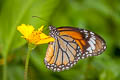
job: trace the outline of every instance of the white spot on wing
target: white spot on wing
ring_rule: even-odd
[[[56,71],[56,68],[54,68],[54,71]]]
[[[90,41],[87,42],[90,44],[90,45],[93,51],[95,48],[94,44]]]
[[[91,41],[95,44],[96,44],[95,40],[92,38],[90,38]]]
[[[104,49],[106,49],[106,46],[104,46]]]
[[[66,67],[67,71],[69,68],[70,67]]]
[[[90,51],[91,49],[92,48],[88,47],[87,50]]]
[[[94,33],[92,32],[89,33],[94,35]]]
[[[60,70],[58,67],[57,69],[58,73]]]
[[[84,32],[89,32],[86,30],[84,30]]]
[[[62,69],[63,70],[65,70],[64,66]]]
[[[89,51],[89,53],[92,53],[92,50],[90,46],[88,49],[87,47],[87,51]]]
[[[96,40],[95,36],[92,36],[92,39]]]

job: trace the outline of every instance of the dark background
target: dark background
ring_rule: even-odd
[[[64,26],[73,26],[75,27],[87,29],[91,31],[95,32],[100,35],[104,38],[107,44],[107,49],[103,54],[99,56],[93,57],[87,59],[81,60],[72,68],[70,70],[66,70],[62,72],[53,72],[45,68],[44,61],[43,61],[45,56],[47,45],[48,44],[43,44],[38,46],[32,53],[30,58],[29,71],[28,76],[29,74],[29,80],[120,80],[120,0],[0,0],[0,80],[2,80],[4,70],[7,66],[7,73],[4,74],[7,76],[7,80],[23,80],[24,78],[24,64],[26,56],[27,50],[27,45],[25,40],[20,37],[21,35],[16,29],[17,26],[24,23],[25,24],[30,24],[36,27],[36,29],[42,25],[45,25],[44,32],[44,33],[48,34],[49,30],[47,25],[51,24],[57,27]],[[32,18],[32,16],[38,16],[48,21],[49,22],[46,22],[38,18]],[[7,65],[4,64],[6,64],[7,61]]]

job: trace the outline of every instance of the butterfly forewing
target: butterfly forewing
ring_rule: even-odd
[[[80,48],[82,52],[82,53],[81,57],[84,58],[90,56],[95,56],[101,54],[106,48],[106,44],[104,40],[98,35],[95,33],[84,29],[80,29],[71,27],[61,27],[57,29],[64,34],[69,35],[76,41]],[[70,34],[68,33],[73,33],[74,31],[74,34]],[[77,36],[76,34],[77,32]],[[77,37],[78,36],[80,37]]]
[[[74,65],[75,64],[76,64],[79,59],[83,59],[88,57],[91,56],[96,56],[100,54],[106,49],[106,45],[104,40],[98,35],[90,31],[84,29],[80,29],[71,27],[62,27],[56,28],[51,26],[50,29],[50,36],[56,39],[55,40],[54,42],[50,42],[50,43],[47,50],[45,59],[45,63],[48,69],[50,69],[54,71],[64,71],[62,70],[68,69]]]

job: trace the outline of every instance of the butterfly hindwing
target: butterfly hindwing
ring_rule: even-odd
[[[78,54],[81,54],[78,48],[79,47],[75,41],[74,41],[71,37],[72,41],[67,42],[69,41],[64,41],[64,36],[59,36],[61,37],[58,37],[55,41],[50,43],[47,50],[45,59],[45,63],[48,69],[50,69],[54,71],[62,71],[66,69],[68,69],[74,65],[75,63],[76,65],[76,62],[80,59],[80,55]]]

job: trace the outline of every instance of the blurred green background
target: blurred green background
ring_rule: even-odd
[[[43,61],[45,56],[47,45],[48,44],[43,44],[38,46],[32,53],[30,58],[29,69],[29,80],[83,80],[120,80],[120,0],[0,0],[0,80],[4,79],[3,78],[3,73],[6,69],[7,70],[6,72],[7,80],[23,80],[24,78],[24,66],[27,50],[27,45],[25,40],[20,37],[21,35],[16,29],[17,26],[24,23],[25,24],[30,24],[36,27],[36,29],[42,25],[47,25],[51,24],[57,27],[64,26],[73,26],[75,27],[87,29],[97,33],[98,34],[102,36],[105,40],[107,44],[107,49],[102,55],[82,60],[79,61],[74,67],[69,70],[66,70],[62,72],[53,72],[45,68],[44,61]],[[49,22],[46,22],[38,18],[32,18],[32,16],[38,16],[42,18],[47,20]],[[49,30],[48,29],[48,25],[44,29],[44,33],[48,34]]]

